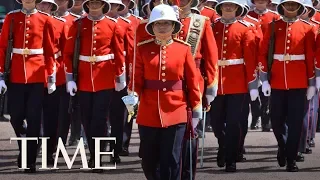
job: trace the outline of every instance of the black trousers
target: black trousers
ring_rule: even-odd
[[[249,111],[249,96],[246,92],[242,94],[238,94],[218,95],[215,99],[211,104],[212,107],[210,111],[211,119],[211,125],[213,129],[215,136],[218,140],[219,148],[225,148],[226,152],[226,162],[231,163],[236,162],[236,156],[238,152],[239,146],[241,139],[241,126],[245,120],[248,115]]]
[[[48,156],[52,156],[54,152],[56,152],[57,141],[58,135],[59,115],[60,99],[61,94],[65,92],[62,92],[67,90],[62,86],[57,86],[57,89],[52,94],[48,94],[48,90],[49,89],[45,88],[44,93],[43,114],[43,135],[44,137],[48,137],[50,138],[47,143],[47,154]]]
[[[70,127],[71,131],[70,138],[72,140],[78,140],[80,139],[81,129],[81,118],[80,105],[78,104],[75,108],[75,109],[71,116],[71,129]]]
[[[124,149],[129,149],[129,146],[131,138],[133,125],[133,121],[134,121],[132,117],[129,123],[127,120],[124,124],[123,134],[123,138],[122,147]]]
[[[271,120],[273,131],[277,140],[279,148],[286,150],[287,160],[291,161],[295,160],[298,152],[299,144],[304,116],[306,112],[306,105],[307,101],[306,96],[306,89],[296,89],[284,90],[272,89],[271,100]]]
[[[110,151],[114,150],[114,155],[117,156],[122,150],[124,127],[125,122],[127,122],[128,114],[126,107],[121,98],[127,95],[127,90],[126,88],[121,91],[117,92],[118,91],[114,91],[112,97],[110,111],[109,117],[111,125],[111,137],[116,137],[116,144],[114,141],[110,143]]]
[[[62,140],[64,144],[66,144],[67,138],[69,131],[71,116],[68,112],[70,95],[66,90],[66,86],[65,84],[61,86],[59,86],[60,92],[60,99],[59,116],[58,135]]]
[[[186,127],[186,124],[179,124],[177,125],[170,126],[167,128],[156,128],[143,126],[139,126],[140,143],[139,156],[142,160],[142,167],[147,180],[181,180],[181,161],[182,143]],[[158,166],[161,171],[158,171]]]
[[[262,87],[260,87],[259,90],[261,107],[260,111],[261,115],[261,126],[264,128],[271,128],[270,125],[270,101],[271,97],[268,97],[264,96],[263,92],[262,91]]]
[[[96,92],[89,92],[79,91],[78,96],[80,105],[82,122],[86,135],[90,152],[91,158],[94,158],[95,152],[95,146],[93,137],[106,137],[106,118],[108,114],[110,105],[111,98],[113,94],[113,88],[108,90],[103,90]],[[101,152],[104,146],[106,142],[102,140],[100,147]]]
[[[8,87],[8,96],[11,120],[10,120],[17,137],[24,137],[22,136],[31,137],[39,137],[40,131],[41,119],[43,103],[44,95],[44,83],[35,83],[25,84],[15,83],[11,83]],[[36,163],[37,151],[38,146],[36,141],[28,141],[27,146],[27,165],[34,164]],[[23,122],[25,118],[27,123],[27,128],[23,128]],[[21,141],[18,141],[19,150],[21,156]]]

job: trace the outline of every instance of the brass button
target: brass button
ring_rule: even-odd
[[[31,15],[27,15],[28,18],[32,16]]]
[[[291,30],[291,28],[288,28],[288,30]]]
[[[28,57],[28,55],[25,55],[25,57]]]
[[[26,34],[26,37],[30,36],[28,35],[30,34]]]
[[[163,82],[166,82],[166,79],[162,79]]]
[[[288,34],[288,37],[292,36],[290,35],[292,34]]]
[[[286,61],[287,65],[289,62],[290,61]]]
[[[97,34],[94,34],[94,36],[97,36]]]
[[[292,23],[289,23],[289,25],[292,25]]]
[[[225,33],[228,33],[228,30],[226,30]]]
[[[97,41],[92,42],[95,44],[96,42]]]
[[[165,76],[165,73],[163,73],[160,75]]]
[[[162,54],[166,54],[166,51],[162,51]]]
[[[30,23],[30,21],[27,21],[27,23]]]
[[[161,69],[164,70],[167,68],[164,66],[163,65]]]
[[[223,58],[223,60],[226,60],[226,58]]]
[[[29,27],[27,27],[26,30],[29,30]]]
[[[180,33],[181,34],[185,33],[181,30]]]
[[[227,37],[225,37],[224,40],[227,40]]]
[[[168,89],[164,88],[163,87],[163,91],[166,91]]]
[[[226,27],[229,27],[229,25],[226,25]]]
[[[184,19],[181,19],[181,22],[184,22]]]
[[[290,43],[290,40],[287,40],[287,43]]]
[[[25,41],[26,44],[28,44],[28,41]]]
[[[224,47],[228,46],[226,45],[228,44],[224,44]]]
[[[96,50],[96,48],[93,48],[93,50]]]
[[[166,64],[166,61],[162,61],[162,64]]]
[[[288,50],[291,48],[289,47],[285,48]]]
[[[166,46],[163,46],[162,49],[166,49]]]
[[[222,68],[225,68],[225,66],[222,66]]]
[[[162,56],[162,59],[165,59],[166,57],[167,56]]]
[[[181,40],[183,40],[183,37],[180,37]]]
[[[223,51],[223,54],[226,54],[226,51]]]
[[[97,22],[94,22],[94,24],[97,24]]]

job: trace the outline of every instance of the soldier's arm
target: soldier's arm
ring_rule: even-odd
[[[66,81],[73,81],[73,77],[72,72],[73,74],[72,64],[74,52],[76,37],[77,39],[77,29],[78,23],[76,22],[70,27],[67,35],[63,52],[63,60],[65,65],[66,77]]]
[[[188,97],[187,97],[189,101],[193,111],[193,118],[202,118],[202,107],[200,87],[198,79],[198,75],[195,63],[194,62],[193,57],[191,51],[191,47],[189,47],[187,51],[185,63],[184,68],[185,66],[185,73],[184,73],[186,77],[185,81],[186,81],[188,93]]]
[[[48,17],[48,19],[45,25],[44,30],[43,41],[44,55],[46,67],[48,74],[48,83],[55,83],[56,81],[56,65],[54,55],[55,54],[54,49],[54,42],[55,36],[53,22],[51,17]]]
[[[114,55],[115,69],[116,76],[115,78],[115,82],[118,83],[122,83],[126,82],[125,66],[124,47],[124,39],[120,29],[116,23],[114,30],[111,44]]]
[[[262,41],[261,41],[258,53],[258,65],[259,77],[262,82],[267,81],[268,79],[268,68],[267,64],[268,60],[268,55],[270,36],[271,27],[271,23],[270,22],[269,26],[266,31],[263,35]]]
[[[204,27],[203,38],[201,42],[201,46],[203,49],[201,53],[202,53],[204,61],[205,71],[207,79],[207,86],[206,95],[214,95],[214,92],[218,85],[218,50],[211,26],[209,25],[211,24],[209,20],[206,20],[206,23]]]
[[[318,35],[316,39],[316,44],[315,59],[315,69],[316,77],[320,77],[320,36]]]
[[[305,39],[306,37],[305,44],[305,56],[307,71],[308,81],[308,85],[311,86],[315,86],[315,58],[314,54],[315,50],[315,38],[316,36],[313,27],[311,27],[309,31],[306,34]]]
[[[256,51],[256,41],[255,37],[256,37],[252,30],[252,28],[248,28],[248,29],[244,36],[244,40],[242,41],[242,45],[244,57],[246,73],[248,85],[249,90],[256,89],[258,89],[258,78],[256,67],[257,63],[256,62],[255,49]]]
[[[2,28],[0,39],[0,80],[2,80],[3,79],[4,67],[6,57],[6,53],[7,45],[9,37],[10,25],[13,14],[8,14],[5,19]]]
[[[126,68],[127,74],[130,78],[131,80],[132,74],[132,68],[134,48],[134,32],[133,25],[132,22],[127,30],[126,37],[125,36],[126,42],[126,49],[125,47],[126,55]]]
[[[130,92],[131,91],[135,90],[133,91],[135,92],[140,96],[143,90],[144,82],[144,66],[143,62],[142,57],[139,52],[139,47],[137,47],[136,54],[135,70],[134,79],[132,79],[130,80],[128,88]],[[134,88],[133,90],[133,86],[134,84]],[[134,83],[133,81],[134,80]]]

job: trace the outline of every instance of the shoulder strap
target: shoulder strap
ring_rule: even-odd
[[[191,50],[193,57],[195,57],[197,48],[198,48],[202,34],[203,34],[204,27],[206,19],[206,17],[201,15],[196,14],[192,14],[188,31],[186,42],[191,45]]]

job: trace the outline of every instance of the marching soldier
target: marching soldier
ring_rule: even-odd
[[[75,0],[74,3],[75,1],[74,5],[70,10],[70,14],[72,14],[74,16],[85,16],[86,14],[87,13],[83,10],[82,5],[85,0]]]
[[[154,38],[138,43],[134,78],[135,76],[134,86],[130,83],[129,89],[134,91],[138,94],[140,101],[137,118],[137,122],[139,126],[140,142],[140,146],[139,155],[142,159],[142,168],[147,179],[163,179],[180,180],[180,172],[181,146],[186,128],[186,123],[193,121],[197,122],[202,114],[201,94],[198,82],[199,76],[192,55],[190,46],[186,43],[180,40],[172,39],[172,35],[178,33],[181,28],[181,24],[177,19],[173,8],[167,5],[162,4],[153,8],[149,21],[146,27],[147,32],[156,38]],[[159,177],[157,177],[157,168],[159,164],[160,166]],[[187,107],[193,109],[187,112]],[[173,102],[172,97],[176,97]]]
[[[218,95],[212,103],[211,116],[212,127],[214,127],[214,132],[219,144],[219,149],[217,159],[217,163],[219,167],[224,167],[226,164],[226,172],[236,172],[236,157],[238,153],[238,149],[242,120],[243,122],[248,115],[249,111],[249,100],[248,89],[250,94],[251,100],[257,99],[258,95],[258,82],[256,69],[255,44],[255,35],[249,24],[243,21],[239,21],[235,18],[242,15],[243,9],[240,2],[231,1],[225,0],[227,1],[221,1],[216,7],[216,11],[222,17],[213,25],[213,31],[218,44],[219,56],[219,60],[218,62],[220,75],[219,82]]]
[[[55,91],[55,67],[54,69],[55,60],[54,36],[55,36],[52,19],[48,14],[36,10],[36,6],[41,0],[32,1],[24,0],[17,0],[18,3],[22,4],[22,9],[13,11],[6,16],[2,30],[0,42],[0,67],[1,73],[0,88],[6,91],[7,87],[3,79],[4,67],[5,61],[11,58],[11,66],[10,85],[8,94],[10,110],[11,122],[17,137],[39,137],[41,120],[42,108],[44,96],[44,83],[47,83],[49,94]],[[36,141],[27,141],[27,168],[24,172],[31,173],[36,172],[36,159],[38,146]],[[6,57],[7,45],[9,39],[10,29],[12,24],[13,42],[12,57]],[[21,144],[19,140],[18,144],[20,152],[18,159],[18,167],[21,168]],[[27,129],[23,128],[23,122],[25,118],[27,122]],[[48,80],[45,79],[45,69],[48,74]]]
[[[277,7],[277,11],[282,17],[281,19],[269,24],[262,43],[259,58],[259,62],[260,78],[262,82],[262,91],[266,94],[270,94],[270,87],[267,78],[269,72],[271,86],[272,90],[271,95],[271,120],[273,131],[278,143],[278,152],[277,156],[278,164],[282,167],[287,165],[286,170],[290,172],[294,172],[298,171],[296,160],[299,144],[302,124],[305,113],[306,101],[311,99],[315,93],[314,53],[315,49],[315,33],[311,24],[298,18],[304,12],[305,8],[301,2],[297,0],[282,0]],[[269,46],[274,47],[274,51],[270,53]],[[270,44],[270,39],[274,40],[274,44]],[[273,57],[268,57],[269,54],[273,54]],[[268,67],[266,63],[273,65]],[[267,71],[268,68],[270,72]]]
[[[218,67],[217,63],[218,59],[218,55],[216,42],[213,34],[211,26],[211,22],[208,17],[191,13],[191,7],[197,7],[198,3],[198,0],[185,0],[180,2],[179,6],[180,10],[180,15],[179,13],[180,21],[183,25],[181,30],[176,36],[177,38],[190,44],[195,64],[196,64],[197,70],[199,77],[199,81],[200,89],[203,95],[203,101],[204,107],[208,110],[208,105],[213,101],[217,94],[218,86]],[[183,166],[182,179],[189,179],[190,174],[195,174],[196,168],[197,157],[197,153],[193,153],[194,157],[193,158],[193,170],[189,169],[189,158],[183,158]],[[198,135],[191,141],[195,142],[194,145],[198,145]],[[193,150],[197,149],[197,147],[192,147]],[[183,147],[186,148],[186,145]]]
[[[73,97],[77,91],[78,98],[80,105],[83,124],[88,141],[90,154],[89,167],[93,168],[95,163],[95,145],[93,137],[106,137],[106,118],[108,114],[111,100],[115,90],[120,91],[124,89],[126,85],[125,65],[122,32],[118,25],[116,20],[105,15],[111,8],[110,4],[105,0],[88,0],[83,3],[83,8],[88,15],[78,19],[72,26],[69,33],[67,42],[65,47],[64,58],[66,66],[67,78],[67,90]],[[74,49],[78,31],[80,31],[80,46],[78,72],[73,72],[72,61],[74,53],[78,53]],[[77,85],[72,77],[72,73],[78,73]],[[101,152],[105,146],[103,141],[100,148]],[[102,172],[102,169],[94,169],[93,172]]]
[[[60,106],[60,95],[65,92],[65,88],[60,88],[60,81],[55,83],[58,85],[56,92],[51,93],[45,84],[44,100],[43,107],[43,136],[50,138],[47,143],[47,161],[48,165],[53,165],[54,161],[53,154],[56,150],[58,134],[59,104]],[[66,39],[66,35],[64,27],[66,21],[67,20],[53,16],[52,21],[55,27],[54,47],[55,57],[55,65],[59,71],[61,62],[63,61],[62,56],[62,51],[64,47]],[[42,0],[42,2],[37,5],[37,9],[48,14],[52,14],[54,12],[58,10],[58,5],[52,0]],[[48,75],[46,71],[46,76]]]
[[[122,0],[122,3],[127,7],[124,10],[120,12],[120,14],[121,16],[130,20],[134,29],[135,30],[136,30],[138,26],[140,23],[140,22],[143,18],[140,17],[133,14],[129,12],[129,10],[134,8],[135,6],[135,2],[132,0]]]
[[[111,157],[111,162],[115,163],[119,163],[121,162],[119,154],[122,150],[123,134],[124,123],[127,122],[128,112],[125,105],[122,100],[122,96],[123,97],[127,95],[127,90],[126,88],[121,91],[114,93],[111,103],[110,112],[109,117],[111,125],[111,137],[116,137],[116,142],[111,142],[111,151],[114,150],[114,156]],[[129,69],[132,62],[133,56],[134,30],[131,21],[121,16],[119,16],[119,12],[125,10],[126,6],[119,0],[108,0],[111,6],[111,8],[107,15],[112,18],[116,19],[119,27],[121,27],[122,39],[124,43],[124,50],[126,66],[126,77],[129,82]]]

